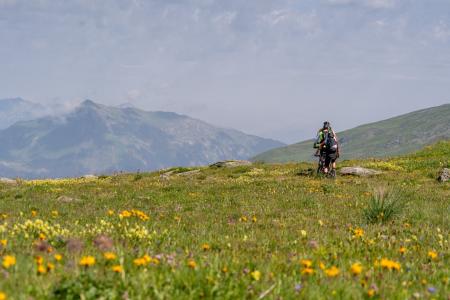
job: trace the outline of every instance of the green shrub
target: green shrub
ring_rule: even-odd
[[[111,281],[111,280],[97,278],[93,274],[85,273],[75,277],[63,277],[61,281],[54,287],[50,298],[55,299],[74,299],[72,300],[81,299],[119,299],[126,292],[120,280]]]

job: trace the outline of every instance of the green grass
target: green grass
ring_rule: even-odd
[[[11,299],[196,299],[259,299],[361,299],[368,298],[371,290],[375,292],[374,299],[407,299],[419,296],[426,299],[446,299],[449,295],[449,207],[450,191],[448,183],[438,183],[435,178],[439,169],[449,165],[450,142],[442,142],[415,154],[388,160],[345,161],[342,165],[369,165],[385,171],[382,175],[370,178],[342,177],[332,180],[305,175],[312,164],[256,165],[236,168],[204,168],[191,176],[160,177],[161,172],[104,176],[96,180],[75,180],[23,181],[16,186],[1,185],[0,191],[0,229],[0,239],[7,241],[5,246],[0,246],[0,256],[13,255],[17,263],[9,268],[0,267],[0,290]],[[373,191],[380,187],[387,187],[408,205],[385,222],[368,223],[365,213],[370,206]],[[113,262],[103,259],[106,243],[95,242],[101,234],[114,243],[110,250],[118,256]],[[43,258],[42,266],[52,263],[56,267],[45,274],[37,274],[36,255]],[[401,267],[399,271],[383,268],[380,264],[383,258],[398,262]],[[138,210],[149,216],[149,221],[142,216],[119,217],[119,212]],[[153,258],[152,263],[136,267],[134,260],[146,254]],[[78,265],[82,256],[95,256],[94,266],[85,267]],[[300,260],[311,260],[313,274],[306,275]],[[359,275],[352,275],[350,267],[359,261],[364,269]],[[327,272],[334,265],[341,272],[335,277],[328,277]],[[115,274],[110,268],[119,264],[125,272]],[[73,201],[59,202],[59,196],[71,197]],[[57,262],[53,256],[60,253],[64,259]],[[438,253],[434,260],[429,255],[429,250]],[[399,250],[402,246],[407,250],[403,255]],[[195,262],[195,268],[189,267],[189,261]]]
[[[385,158],[389,156],[401,155],[418,150],[427,145],[435,143],[441,140],[450,139],[450,104],[447,104],[418,111],[381,121],[364,125],[338,133],[341,146],[341,159],[351,159],[375,157]],[[255,161],[274,162],[278,163],[285,162],[310,161],[315,158],[311,155],[315,152],[312,148],[314,141],[310,140],[283,147],[274,149],[258,155],[252,159]]]

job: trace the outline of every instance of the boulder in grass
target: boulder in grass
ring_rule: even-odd
[[[357,166],[358,167],[344,167],[340,169],[339,173],[342,175],[347,175],[364,176],[362,177],[369,176],[378,175],[382,173],[381,171],[365,168]]]
[[[11,185],[15,185],[17,184],[17,180],[3,177],[0,178],[0,183],[8,184]]]
[[[57,198],[57,200],[58,202],[67,203],[80,202],[80,200],[76,198],[74,198],[67,196],[63,195]]]
[[[450,177],[450,169],[448,168],[444,168],[439,174],[438,181],[442,182],[446,182],[449,181]]]
[[[216,167],[220,168],[225,167],[232,167],[243,166],[247,166],[252,165],[252,162],[244,160],[228,160],[226,161],[220,161],[210,165],[210,167]]]
[[[179,173],[175,174],[178,176],[190,176],[194,175],[199,174],[201,170],[197,169],[193,170],[192,170]]]
[[[195,175],[200,173],[202,171],[199,169],[193,169],[195,170],[190,170],[177,173],[175,170],[168,171],[160,175],[160,178],[164,180],[167,180],[171,178],[171,176],[180,176],[187,177]]]

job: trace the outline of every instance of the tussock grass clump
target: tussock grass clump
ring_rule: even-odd
[[[370,224],[379,223],[385,223],[390,221],[401,214],[403,210],[405,203],[400,197],[399,192],[385,187],[379,187],[373,190],[373,195],[369,201],[368,205],[363,211],[363,215],[366,222]]]

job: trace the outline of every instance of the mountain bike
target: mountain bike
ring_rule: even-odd
[[[320,176],[324,176],[330,178],[335,178],[336,176],[336,171],[333,167],[333,165],[331,162],[329,166],[327,166],[325,165],[326,161],[326,155],[325,153],[321,153],[323,154],[315,155],[319,157],[317,172],[317,175]],[[328,172],[325,172],[325,168],[329,169],[328,170]]]

